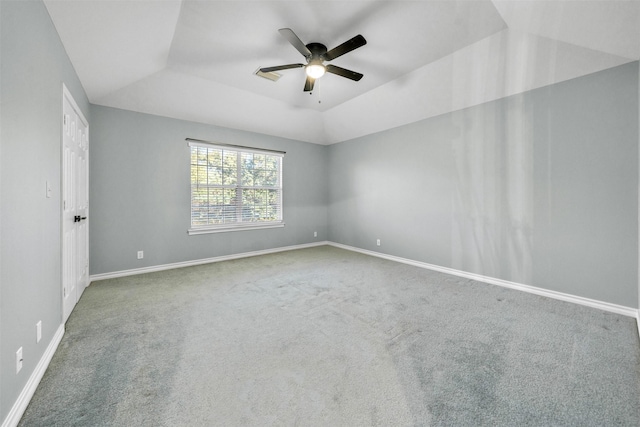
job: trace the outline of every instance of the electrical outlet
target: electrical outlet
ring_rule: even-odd
[[[376,244],[377,242],[377,246],[380,246],[381,244],[380,238],[379,240],[378,238]]]
[[[42,337],[42,321],[38,321],[36,325],[36,342],[39,343]]]
[[[19,373],[22,368],[23,362],[23,350],[21,346],[17,351],[16,354],[16,374]]]
[[[138,251],[137,254],[137,259],[143,259],[144,257],[144,252],[142,251]]]
[[[314,231],[314,237],[317,237],[317,231]]]

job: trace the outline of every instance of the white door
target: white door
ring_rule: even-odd
[[[62,264],[63,323],[67,320],[85,288],[88,284],[88,124],[82,113],[66,88],[63,88],[62,147]]]

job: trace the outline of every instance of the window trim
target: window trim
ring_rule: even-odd
[[[188,235],[195,235],[215,233],[219,233],[237,231],[242,231],[262,229],[279,228],[283,228],[285,225],[284,221],[282,222],[278,222],[273,224],[263,223],[252,225],[238,225],[236,224],[232,226],[204,226],[196,228],[188,228]]]
[[[258,148],[231,144],[215,142],[216,141],[207,141],[198,139],[190,138],[186,138],[187,144],[190,148],[191,146],[212,147],[217,147],[223,149],[226,147],[230,147],[239,150],[237,151],[242,151],[258,153],[267,153],[278,154],[283,158],[287,151],[283,151],[268,149]]]
[[[283,188],[282,175],[284,156],[286,152],[282,151],[251,147],[207,141],[190,138],[185,138],[190,151],[192,147],[216,148],[223,150],[238,152],[240,157],[244,153],[265,154],[274,155],[280,157],[279,180],[281,221],[248,223],[236,223],[213,225],[206,225],[193,227],[190,219],[190,226],[187,231],[189,235],[198,235],[202,234],[252,230],[260,229],[281,228],[285,227],[283,207],[284,202],[283,200],[284,192]],[[192,183],[190,178],[190,195],[192,191]],[[190,204],[190,214],[193,208]],[[239,185],[235,188],[240,188],[243,186]],[[190,163],[190,172],[191,170],[191,161]]]

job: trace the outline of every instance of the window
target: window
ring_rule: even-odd
[[[257,228],[284,227],[282,207],[282,162],[284,153],[279,152],[224,145],[217,145],[189,139],[190,154],[191,208],[191,227],[188,234],[196,234]]]

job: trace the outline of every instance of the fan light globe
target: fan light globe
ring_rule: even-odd
[[[325,73],[325,69],[324,65],[320,64],[309,64],[308,66],[307,64],[305,71],[307,75],[311,78],[316,79],[322,77]]]

